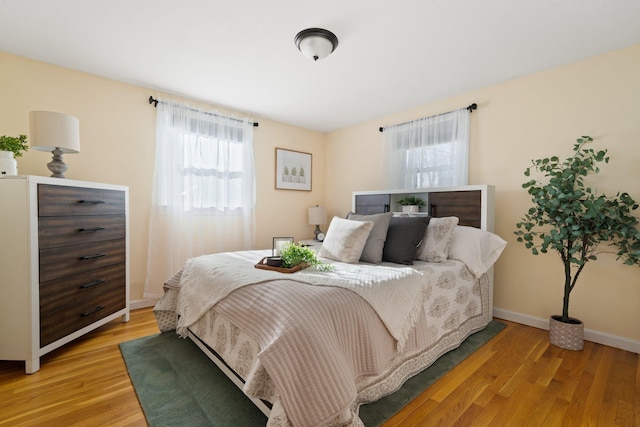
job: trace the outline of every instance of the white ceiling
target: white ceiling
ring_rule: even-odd
[[[183,96],[262,117],[310,129],[327,132],[511,79],[627,46],[640,43],[640,0],[327,0],[321,1],[283,0],[0,0],[0,50],[109,78]],[[294,46],[293,38],[302,28],[323,27],[337,34],[339,46],[331,56],[315,63],[302,55]]]

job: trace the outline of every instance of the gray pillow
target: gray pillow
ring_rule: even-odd
[[[425,236],[430,217],[391,217],[386,240],[383,251],[383,261],[408,265],[412,265],[418,248],[421,244]]]
[[[370,233],[360,258],[360,261],[371,263],[382,263],[383,251],[390,221],[392,216],[392,212],[367,215],[363,215],[355,214],[350,212],[347,216],[348,219],[359,221],[370,221],[374,222],[374,226]]]

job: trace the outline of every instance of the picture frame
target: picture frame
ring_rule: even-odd
[[[280,256],[280,254],[282,250],[285,245],[290,243],[293,244],[294,242],[294,238],[292,237],[273,237],[272,250],[272,256]]]
[[[276,160],[275,171],[275,189],[289,190],[311,191],[312,187],[312,154],[303,152],[280,148],[275,148],[275,155]]]

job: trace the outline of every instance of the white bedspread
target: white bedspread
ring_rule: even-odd
[[[166,288],[176,290],[167,294],[178,296],[158,303],[159,312],[180,313],[177,328],[184,332],[213,308],[254,340],[261,350],[248,372],[244,388],[247,395],[267,399],[275,404],[268,423],[273,426],[362,425],[357,415],[359,404],[393,391],[402,381],[425,367],[443,352],[455,347],[470,333],[486,325],[486,295],[463,264],[451,261],[438,266],[421,265],[420,272],[409,267],[335,263],[337,270],[327,273],[309,269],[292,274],[285,274],[257,269],[253,265],[269,252],[248,251],[199,257],[189,261],[184,269],[166,283]],[[406,344],[408,353],[398,350]],[[275,394],[263,394],[267,390],[276,390]],[[480,292],[483,302],[479,303]]]
[[[394,267],[378,265],[334,263],[335,269],[326,273],[310,268],[291,274],[285,274],[273,271],[258,269],[253,266],[266,254],[263,250],[205,255],[188,260],[182,272],[177,312],[180,316],[177,331],[181,336],[187,336],[187,328],[197,321],[205,312],[215,306],[220,300],[241,287],[278,280],[285,280],[314,285],[340,287],[356,293],[370,304],[397,342],[399,351],[403,349],[407,337],[413,328],[424,303],[424,277],[420,272],[408,267]]]

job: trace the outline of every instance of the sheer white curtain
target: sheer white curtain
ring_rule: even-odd
[[[253,248],[255,231],[255,187],[253,149],[253,126],[251,122],[200,111],[186,105],[175,102],[161,100],[157,105],[156,130],[156,154],[151,213],[150,217],[147,271],[144,296],[148,298],[161,297],[163,282],[181,269],[188,258],[210,253],[249,249]]]
[[[402,189],[449,186],[460,186],[468,184],[469,130],[470,113],[466,108],[394,126],[384,128],[384,137],[388,158],[389,187],[393,189]]]

